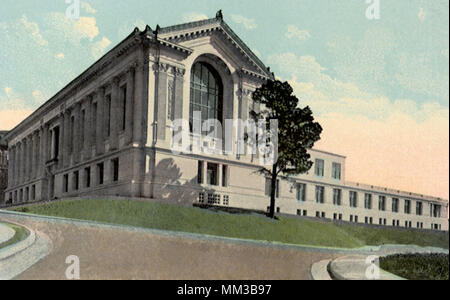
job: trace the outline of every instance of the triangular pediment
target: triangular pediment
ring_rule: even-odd
[[[206,36],[212,36],[214,40],[234,50],[241,58],[243,65],[242,71],[255,76],[272,79],[273,75],[270,71],[264,64],[249,48],[233,31],[222,18],[214,18],[205,20],[188,23],[162,28],[158,31],[158,38],[174,44],[182,46],[185,45],[191,41],[202,38]]]

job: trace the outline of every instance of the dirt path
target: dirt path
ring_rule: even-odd
[[[74,255],[78,256],[80,260],[80,271],[81,279],[140,279],[223,280],[240,279],[244,280],[287,279],[309,279],[309,268],[315,262],[324,259],[337,257],[337,255],[271,247],[262,247],[229,242],[202,240],[161,235],[144,232],[135,232],[128,230],[108,229],[91,226],[82,226],[71,224],[62,224],[58,222],[21,218],[20,222],[47,235],[53,241],[53,248],[52,253],[15,279],[21,280],[36,279],[66,279],[65,273],[68,266],[65,262],[67,256]],[[5,219],[15,220],[14,217],[1,217]]]

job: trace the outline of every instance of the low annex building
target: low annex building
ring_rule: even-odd
[[[206,154],[176,153],[172,151],[173,132],[172,125],[176,119],[188,120],[191,128],[196,116],[194,112],[199,111],[203,120],[249,120],[249,111],[261,109],[252,100],[252,92],[267,80],[273,78],[273,74],[229,27],[219,10],[216,18],[152,30],[148,25],[143,32],[137,28],[120,43],[55,95],[6,135],[9,149],[8,187],[5,193],[5,201],[11,203],[25,203],[60,198],[95,195],[153,198],[173,203],[200,203],[249,209],[266,210],[269,202],[267,179],[258,173],[260,166],[259,154]],[[345,157],[322,151],[310,150],[314,165],[308,174],[298,176],[294,181],[280,179],[277,190],[277,212],[281,213],[380,225],[441,230],[448,230],[448,202],[442,199],[389,189],[350,183],[345,181]],[[216,148],[218,143],[203,139],[202,133],[199,137],[203,148]],[[233,135],[233,148],[237,143],[237,137]]]

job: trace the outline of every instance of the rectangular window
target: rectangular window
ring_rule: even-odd
[[[73,181],[74,179],[74,190],[78,190],[79,188],[79,173],[80,172],[76,171],[72,174],[74,175]]]
[[[386,197],[384,196],[379,196],[379,211],[385,211],[386,209]]]
[[[358,196],[357,192],[353,191],[350,191],[349,194],[350,207],[356,208],[357,206],[358,208],[358,199],[357,195]]]
[[[126,85],[121,88],[121,95],[122,99],[121,103],[122,107],[122,130],[125,130],[126,128],[126,109],[127,93],[127,89]]]
[[[435,218],[441,218],[441,205],[431,204],[430,204],[432,212],[430,215],[431,215]]]
[[[324,219],[326,218],[326,213],[324,212],[321,213],[321,218],[325,218]]]
[[[52,159],[57,159],[59,156],[59,152],[60,132],[59,126],[56,126],[53,130],[53,155]]]
[[[316,211],[316,218],[320,218],[320,212],[318,211]]]
[[[323,177],[324,175],[324,160],[318,159],[316,159],[315,162],[315,175],[318,176]]]
[[[305,202],[306,200],[306,184],[301,183],[297,183],[297,201],[300,202]]]
[[[68,189],[69,179],[69,175],[67,174],[66,173],[63,177],[63,192],[66,193],[67,193],[69,188]]]
[[[399,199],[397,198],[392,198],[392,212],[398,213],[399,209]]]
[[[97,170],[98,180],[98,184],[101,185],[104,183],[104,163],[101,163],[97,164]]]
[[[411,201],[409,200],[405,200],[404,207],[404,213],[406,214],[410,214],[411,212]]]
[[[301,216],[301,210],[299,209],[297,209],[297,216]]]
[[[339,206],[341,206],[341,197],[342,193],[341,189],[333,189],[333,204]]]
[[[90,167],[86,167],[84,173],[85,171],[85,186],[86,188],[90,188],[91,182],[91,171]]]
[[[325,201],[324,196],[324,187],[322,186],[316,186],[316,203],[321,203],[322,205]]]
[[[341,165],[342,164],[338,163],[333,162],[332,165],[332,177],[335,179],[340,180],[341,178]]]
[[[421,202],[416,202],[416,215],[417,215],[421,216],[423,213],[423,203]]]
[[[208,163],[207,166],[207,183],[208,185],[217,186],[218,184],[218,165],[213,163]]]
[[[116,158],[111,160],[113,172],[112,176],[113,180],[113,182],[117,182],[119,179],[119,158]]]
[[[372,194],[366,193],[365,196],[365,209],[372,209]]]
[[[350,215],[350,217],[349,221],[352,222],[353,222],[353,215]]]
[[[198,184],[203,184],[203,166],[204,162],[202,161],[198,161],[198,169],[197,180]]]
[[[228,167],[227,165],[223,165],[222,168],[222,185],[223,187],[227,187],[228,185]]]
[[[33,184],[31,187],[31,199],[33,202],[36,198],[36,186]]]
[[[106,120],[106,136],[109,137],[111,133],[111,112],[112,114],[111,105],[111,96],[109,95],[107,96],[106,97],[105,103],[106,105],[106,112],[105,116]]]

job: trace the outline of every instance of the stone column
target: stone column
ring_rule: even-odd
[[[208,183],[207,180],[207,165],[208,165],[207,161],[203,161],[202,179],[202,184],[206,184]]]
[[[134,97],[134,68],[132,67],[127,71],[126,80],[127,81],[126,88],[127,90],[125,108],[124,106],[125,112],[125,146],[131,143],[133,139],[133,109],[134,105],[133,101]]]
[[[97,106],[96,127],[96,155],[100,155],[104,153],[104,147],[105,129],[103,125],[104,121],[104,113],[105,91],[104,87],[102,87],[97,90],[96,94],[97,102]]]
[[[70,138],[71,138],[70,134],[71,122],[71,115],[69,110],[64,111],[64,118],[63,116],[64,124],[62,132],[61,130],[62,134],[63,146],[61,150],[64,152],[62,160],[63,160],[63,167],[65,168],[69,167],[70,163],[71,146],[71,142]]]
[[[14,155],[15,147],[10,147],[9,156],[8,174],[8,183],[9,187],[10,187],[14,185],[14,175],[13,177],[14,171],[13,172],[15,163],[14,160]]]
[[[28,139],[26,136],[23,140],[24,145],[23,150],[23,158],[22,177],[22,183],[26,182],[27,180],[27,171],[29,162],[28,161],[28,152],[29,154],[28,148],[29,146]]]
[[[59,143],[58,147],[59,151],[57,159],[58,159],[58,168],[60,169],[64,168],[64,159],[67,154],[64,150],[64,145],[65,143],[64,138],[65,122],[65,117],[64,112],[61,112],[59,116]]]
[[[120,123],[120,107],[119,102],[120,98],[119,85],[119,79],[117,77],[113,79],[111,95],[111,107],[110,124],[111,128],[109,140],[110,150],[114,150],[118,149],[119,145],[118,135],[119,131]]]
[[[167,101],[167,84],[168,78],[167,74],[168,66],[167,64],[160,63],[154,65],[155,75],[157,79],[156,92],[157,97],[156,102],[156,108],[155,106],[157,121],[157,136],[158,140],[165,140],[166,136],[166,125],[167,115],[166,111]]]
[[[222,177],[223,171],[222,173],[223,165],[224,164],[218,164],[218,171],[217,178],[218,182],[216,183],[218,183],[218,187],[221,187],[222,185]]]
[[[91,116],[92,104],[92,99],[90,96],[87,101],[87,103],[85,113],[85,118],[84,123],[85,121],[84,129],[85,127],[84,136],[84,157],[86,158],[90,158],[92,153],[92,120]]]
[[[31,133],[29,137],[29,149],[28,164],[29,162],[27,176],[28,180],[30,180],[33,178],[34,160],[34,138],[34,133]]]
[[[81,128],[80,115],[81,107],[80,103],[76,103],[74,107],[74,125],[75,123],[74,130],[74,137],[72,138],[73,148],[73,153],[72,155],[74,164],[78,163],[80,161],[81,143]]]
[[[44,170],[46,162],[45,151],[45,142],[46,144],[45,137],[45,130],[43,126],[42,126],[39,131],[40,133],[40,164],[38,172],[39,173],[39,177],[43,177],[45,174],[44,175]]]
[[[16,172],[15,177],[16,179],[15,184],[18,185],[20,184],[21,180],[21,171],[20,173],[22,160],[21,153],[21,146],[22,148],[21,142],[19,142],[18,141],[17,146],[16,163],[17,161],[16,168]]]
[[[185,70],[183,69],[175,68],[175,92],[174,113],[174,119],[182,119],[183,117],[183,103],[184,99],[183,96],[184,84],[184,80]]]
[[[41,139],[39,130],[38,130],[35,132],[36,136],[36,151],[35,155],[36,159],[35,168],[35,178],[38,178],[39,176],[39,172],[40,164],[42,163],[41,161],[40,154],[41,156],[40,149],[40,139]]]
[[[143,116],[144,116],[143,106],[144,82],[144,66],[138,63],[134,64],[135,71],[134,86],[133,91],[134,89],[133,97],[134,95],[133,112],[133,135],[132,133],[133,138],[132,142],[138,146],[138,147],[143,145],[143,132],[144,128],[143,126],[144,120]]]

